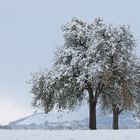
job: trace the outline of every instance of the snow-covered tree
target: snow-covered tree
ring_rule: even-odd
[[[136,77],[135,75],[135,81],[136,79],[137,83],[135,83],[135,87],[138,87],[135,89],[135,93],[139,93],[136,95],[135,105],[135,109],[134,113],[135,117],[138,117],[136,118],[140,119],[140,94],[139,96],[140,92],[140,62],[139,64],[140,61],[138,61],[135,67],[136,67],[137,75]]]
[[[102,90],[104,85],[103,78],[105,74],[102,68],[102,61],[103,57],[101,58],[102,53],[98,53],[101,47],[101,41],[99,42],[96,38],[96,34],[98,34],[104,30],[104,25],[100,19],[96,19],[93,24],[88,24],[80,20],[73,18],[71,22],[62,27],[62,30],[64,34],[64,45],[57,49],[56,53],[55,62],[52,69],[44,74],[34,75],[33,80],[32,78],[33,87],[31,92],[34,94],[34,105],[36,106],[41,105],[46,112],[50,111],[53,107],[61,109],[63,108],[74,109],[76,105],[80,105],[87,95],[88,93],[89,99],[89,113],[90,111],[89,120],[89,129],[96,129],[96,105],[100,94]]]
[[[101,95],[101,104],[103,108],[112,108],[113,114],[113,127],[114,129],[118,129],[118,118],[120,113],[125,110],[130,109],[135,106],[136,100],[138,98],[139,94],[138,90],[139,88],[138,82],[140,81],[140,78],[138,78],[139,73],[138,69],[139,65],[138,66],[137,60],[134,54],[135,43],[135,39],[130,31],[128,26],[121,26],[117,27],[109,26],[107,34],[104,36],[106,47],[108,50],[105,57],[106,61],[105,67],[108,67],[108,73],[109,73],[108,77],[109,79],[105,86]]]
[[[129,80],[129,74],[127,74],[127,68],[131,69],[131,64],[133,64],[128,61],[131,60],[131,51],[134,45],[133,37],[131,33],[125,26],[115,27],[108,25],[104,24],[102,20],[98,18],[91,24],[86,23],[74,17],[70,22],[63,26],[62,29],[64,36],[64,42],[63,46],[57,49],[55,53],[55,61],[53,66],[51,70],[41,73],[34,75],[31,81],[33,85],[31,93],[32,92],[34,96],[33,105],[36,106],[41,106],[47,112],[52,110],[53,108],[58,109],[69,109],[71,110],[82,103],[87,96],[89,97],[89,129],[96,129],[96,105],[101,96],[102,105],[105,104],[113,105],[115,100],[118,101],[118,96],[121,95],[121,101],[125,101],[122,96],[126,96],[123,94],[128,94],[122,86],[129,86],[124,82],[128,78]],[[115,106],[119,107],[120,104],[115,102]],[[121,78],[124,79],[123,82],[119,83]],[[125,91],[120,91],[123,89]],[[111,94],[111,98],[109,97]]]

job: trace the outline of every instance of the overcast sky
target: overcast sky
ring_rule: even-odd
[[[132,32],[137,40],[137,45],[140,46],[140,4],[139,0],[0,0],[0,124],[5,124],[18,118],[23,117],[30,114],[34,112],[31,106],[32,97],[30,93],[30,85],[25,83],[30,79],[30,73],[38,71],[43,67],[50,67],[53,59],[53,52],[57,46],[62,45],[63,41],[61,29],[61,25],[66,23],[71,20],[72,17],[77,17],[88,22],[92,22],[95,17],[102,17],[107,23],[122,24],[130,24]],[[137,48],[137,54],[140,54],[140,49]]]

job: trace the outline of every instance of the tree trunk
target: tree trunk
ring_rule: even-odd
[[[89,104],[89,128],[92,130],[96,130],[96,102],[95,101],[91,101]]]
[[[96,129],[96,102],[97,104],[95,97],[93,95],[93,89],[89,86],[88,90],[89,96],[89,129],[94,130]]]
[[[104,84],[100,82],[99,83],[96,89],[95,94],[94,96],[93,94],[93,90],[91,85],[89,83],[88,86],[88,90],[87,88],[89,95],[89,127],[91,130],[95,130],[96,128],[96,106],[98,99],[99,96],[104,86]]]
[[[119,107],[115,106],[113,108],[113,129],[117,130],[119,127]]]

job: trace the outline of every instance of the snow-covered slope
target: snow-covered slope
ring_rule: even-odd
[[[9,125],[12,129],[88,129],[88,114],[89,114],[88,110],[88,106],[84,104],[84,105],[79,108],[78,108],[72,112],[66,111],[56,112],[58,111],[53,111],[47,114],[43,113],[37,113],[32,115],[18,120],[13,122],[10,122]],[[132,117],[131,113],[125,113],[120,116],[120,128],[139,128],[139,124]],[[112,117],[110,114],[108,115],[101,114],[101,111],[98,107],[97,112],[97,124],[98,128],[111,128],[112,122]]]
[[[23,129],[21,128],[30,129],[61,129],[65,128],[70,129],[82,128],[83,129],[87,128],[88,112],[88,106],[86,105],[84,105],[79,108],[77,108],[72,112],[65,110],[66,111],[62,111],[56,112],[58,111],[52,111],[47,114],[43,113],[37,113],[27,117],[20,119],[16,121],[12,122],[9,123],[9,126],[14,129]]]

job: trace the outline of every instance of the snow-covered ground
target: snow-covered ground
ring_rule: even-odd
[[[97,130],[93,131],[87,130],[73,130],[75,131],[69,130],[61,130],[57,131],[41,130],[0,130],[0,140],[140,140],[140,129],[130,130],[130,129],[128,130]]]

